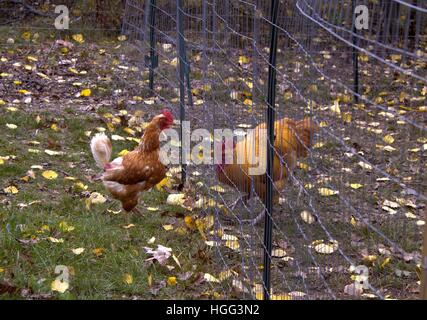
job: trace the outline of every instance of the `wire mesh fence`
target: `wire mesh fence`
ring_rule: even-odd
[[[196,186],[196,194],[204,204],[203,214],[214,216],[214,228],[205,240],[218,257],[213,264],[212,292],[219,292],[223,297],[287,299],[352,298],[410,298],[416,295],[416,283],[421,272],[422,211],[425,205],[425,176],[426,6],[422,1],[323,1],[309,0],[287,1],[180,1],[172,2],[127,0],[122,30],[139,51],[150,74],[149,85],[152,94],[174,110],[182,121],[190,121],[190,129],[204,128],[209,130],[222,161],[228,149],[248,155],[249,143],[261,144],[261,129],[268,129],[269,144],[264,152],[257,146],[256,153],[267,162],[267,173],[255,176],[248,173],[253,164],[223,164],[184,167],[189,188]],[[215,140],[214,133],[218,127],[234,131],[234,141]]]
[[[98,90],[100,104],[123,106],[124,93],[132,98],[132,107],[137,108],[142,99],[170,108],[179,122],[182,146],[203,142],[187,137],[196,129],[207,129],[211,134],[208,144],[216,150],[207,152],[200,144],[190,156],[181,152],[181,179],[186,181],[185,191],[194,198],[195,211],[212,220],[213,228],[205,234],[206,244],[215,256],[209,263],[211,288],[208,297],[292,299],[415,298],[422,270],[421,249],[425,207],[427,138],[426,134],[427,56],[426,20],[427,4],[420,0],[337,1],[303,0],[270,1],[188,0],[167,1],[155,0],[127,0],[122,8],[119,0],[114,5],[124,9],[120,32],[127,36],[121,56],[116,57],[106,50],[100,51],[94,74],[102,84],[91,90]],[[26,81],[38,83],[40,77],[53,93],[69,99],[69,106],[91,110],[84,100],[75,99],[76,89],[91,85],[79,82],[79,74],[95,63],[83,54],[77,59],[67,56],[69,42],[63,40],[65,34],[85,33],[81,45],[91,52],[100,32],[118,32],[117,26],[106,23],[112,10],[93,10],[103,3],[88,1],[95,5],[80,9],[70,6],[70,31],[55,30],[51,22],[19,26],[13,49],[24,54],[38,53],[39,59],[35,64],[38,73],[31,73]],[[28,10],[4,7],[0,8],[0,25],[24,18]],[[260,175],[249,172],[258,166],[248,161],[251,151],[266,168]],[[228,140],[216,134],[218,129],[231,130],[233,138]],[[58,59],[55,71],[44,67],[46,59]],[[13,82],[0,84],[1,91],[13,92]],[[49,50],[40,47],[43,36],[53,42]],[[56,101],[43,99],[43,106],[54,109]],[[114,58],[113,75],[103,64]],[[194,165],[208,156],[212,156],[211,163]],[[32,99],[39,99],[44,88],[40,87]],[[231,150],[233,163],[223,163]],[[244,163],[234,163],[239,154]],[[63,80],[65,74],[74,76]]]

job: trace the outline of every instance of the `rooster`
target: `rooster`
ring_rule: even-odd
[[[160,114],[155,116],[145,129],[142,137],[138,146],[132,151],[123,156],[110,161],[112,153],[112,145],[110,139],[103,133],[99,133],[92,138],[90,145],[93,156],[98,166],[104,170],[101,179],[105,187],[115,199],[119,200],[122,204],[123,209],[127,212],[134,211],[138,203],[139,194],[143,191],[150,189],[158,183],[165,177],[167,169],[162,163],[159,158],[160,141],[159,138],[161,131],[170,127],[173,123],[173,116],[169,111],[165,110]]]
[[[254,135],[250,136],[248,135],[243,139],[235,143],[233,147],[233,162],[230,164],[225,164],[225,155],[226,147],[224,142],[222,145],[222,163],[216,165],[216,171],[219,181],[237,189],[245,195],[234,202],[233,208],[241,201],[245,202],[253,196],[252,189],[265,205],[266,197],[266,192],[267,174],[256,175],[250,174],[250,168],[257,167],[249,163],[248,159],[254,154],[259,156],[260,150],[260,135],[261,129],[267,129],[266,123],[260,123],[254,130]],[[317,125],[309,118],[299,121],[295,121],[288,118],[284,118],[275,122],[274,156],[273,163],[273,176],[272,178],[275,190],[280,190],[285,187],[287,178],[296,165],[297,159],[307,157],[308,151],[312,144],[313,133],[318,130]],[[256,225],[265,216],[265,209],[254,219],[249,221],[252,225]],[[273,198],[273,202],[278,202],[279,197],[276,191]],[[238,163],[236,159],[245,159]],[[266,155],[260,155],[265,159]]]

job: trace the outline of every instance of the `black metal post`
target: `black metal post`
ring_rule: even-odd
[[[356,4],[356,0],[352,0],[352,11],[353,23],[352,21],[353,29],[352,41],[353,45],[352,49],[353,67],[353,91],[355,92],[354,96],[354,100],[357,104],[359,100],[358,94],[359,96],[359,63],[358,58],[359,56],[357,46],[358,44],[358,40],[356,35],[357,33],[356,23],[355,18],[356,20],[355,12]]]
[[[185,70],[185,75],[187,91],[188,101],[189,106],[193,106],[193,101],[191,89],[190,74],[190,66],[188,62],[186,51],[185,43],[183,44],[184,48],[183,50],[184,54]]]
[[[184,144],[184,130],[183,123],[185,120],[185,68],[186,59],[184,58],[185,52],[183,32],[183,23],[182,4],[182,0],[176,0],[177,12],[177,28],[178,36],[177,34],[178,50],[178,66],[180,93],[180,139],[181,143],[180,145],[181,151],[180,155],[181,175],[181,185],[184,186],[186,179],[186,170],[187,172],[186,158]]]
[[[272,220],[273,198],[273,170],[274,148],[274,141],[275,105],[276,83],[276,64],[277,42],[277,20],[279,0],[271,0],[271,6],[270,19],[271,23],[270,32],[270,41],[269,64],[268,76],[267,113],[267,170],[266,207],[265,221],[264,238],[264,268],[263,272],[264,292],[264,300],[270,300],[270,273],[272,245]]]
[[[151,93],[154,93],[154,70],[157,66],[158,62],[158,56],[156,55],[155,48],[156,44],[155,29],[155,12],[156,0],[150,0],[149,20],[150,30],[150,53],[149,60],[150,58],[149,71],[149,86]]]

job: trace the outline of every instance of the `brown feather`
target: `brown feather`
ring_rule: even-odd
[[[145,130],[138,147],[124,156],[121,164],[112,165],[109,169],[105,170],[102,178],[105,186],[114,198],[121,201],[124,210],[130,211],[137,206],[140,192],[151,189],[165,177],[167,171],[166,167],[162,164],[159,158],[159,153],[160,143],[159,138],[161,131],[169,126],[173,120],[171,116],[166,117],[162,114],[153,118]]]

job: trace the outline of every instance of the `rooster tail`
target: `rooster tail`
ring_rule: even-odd
[[[110,162],[111,157],[112,153],[112,145],[110,139],[103,133],[97,133],[92,139],[90,145],[91,149],[94,159],[99,167],[103,169],[106,164]]]
[[[303,118],[305,119],[295,122],[295,129],[297,137],[298,144],[297,151],[297,157],[306,157],[308,153],[308,149],[312,146],[314,134],[318,131],[319,128],[315,122],[310,118]]]

